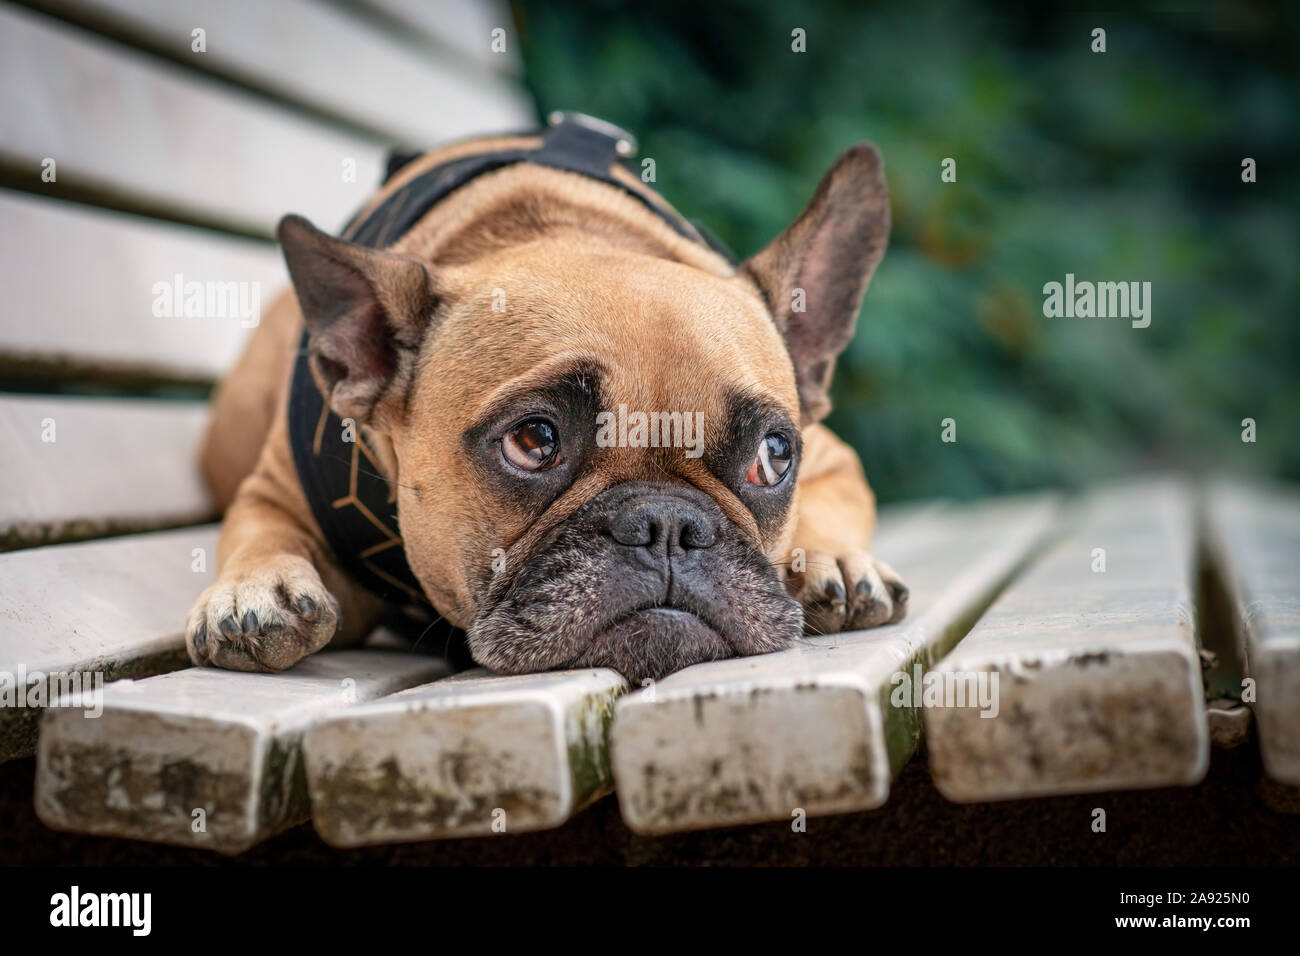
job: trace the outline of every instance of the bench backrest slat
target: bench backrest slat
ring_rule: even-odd
[[[202,403],[0,395],[0,442],[6,450],[6,466],[0,470],[0,541],[7,549],[128,531],[188,524],[211,519],[215,508],[198,469],[198,450],[209,411]]]
[[[220,234],[0,189],[0,285],[6,290],[5,321],[0,322],[0,360],[13,375],[31,383],[45,377],[131,383],[150,380],[212,382],[231,366],[255,324],[288,281],[280,254],[272,243]],[[196,287],[201,293],[199,314],[185,303]],[[250,320],[243,311],[250,304],[258,311]]]
[[[506,22],[509,15],[491,5],[465,5],[483,25],[460,19],[444,2],[414,6],[413,11],[426,10],[420,21],[439,25],[458,40],[457,48],[486,52],[487,57],[438,56],[337,5],[306,0],[259,0],[255,3],[233,3],[222,0],[48,0],[46,4],[62,15],[92,24],[110,22],[116,32],[196,70],[215,72],[317,113],[411,146],[424,146],[485,131],[515,129],[530,123],[532,109],[515,79],[496,70],[514,57],[491,54],[490,22]],[[192,30],[203,28],[205,52],[194,52]]]
[[[373,190],[382,175],[386,149],[382,140],[345,131],[178,67],[26,10],[4,7],[0,9],[0,86],[12,92],[0,114],[0,137],[7,164],[30,174],[31,189],[40,191],[43,159],[55,160],[58,187],[82,195],[112,194],[114,202],[228,227],[234,231],[269,237],[282,214],[291,211],[306,215],[326,230],[337,230]],[[356,178],[344,178],[350,162]]]

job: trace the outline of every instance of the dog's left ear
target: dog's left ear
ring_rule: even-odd
[[[830,410],[829,386],[835,360],[851,340],[857,316],[868,281],[885,251],[890,221],[888,194],[880,155],[873,145],[861,144],[846,151],[827,172],[810,202],[795,222],[740,268],[760,287],[784,338],[794,365],[805,426],[820,420]]]
[[[401,391],[401,384],[414,374],[414,362],[436,300],[432,277],[422,263],[408,257],[363,247],[326,235],[300,216],[285,216],[276,230],[309,335],[310,362],[316,379],[325,389],[331,407],[339,416],[367,422],[384,395]]]

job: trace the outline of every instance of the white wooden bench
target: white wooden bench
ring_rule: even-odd
[[[350,846],[554,828],[612,790],[631,829],[657,833],[870,809],[888,801],[892,780],[927,738],[928,760],[941,791],[959,801],[1196,783],[1206,764],[1207,734],[1198,652],[1197,541],[1204,547],[1233,609],[1229,645],[1237,647],[1267,771],[1279,785],[1300,785],[1300,504],[1293,492],[1225,484],[1204,496],[1177,482],[1138,482],[1081,499],[1053,494],[885,509],[875,551],[901,571],[912,590],[909,618],[881,630],[810,638],[786,653],[696,666],[642,689],[605,670],[506,678],[475,671],[451,676],[439,659],[377,650],[323,654],[280,676],[188,669],[180,631],[186,610],[215,573],[215,511],[196,469],[206,411],[200,395],[232,362],[249,331],[239,319],[156,316],[154,286],[175,278],[256,283],[267,303],[286,279],[270,233],[281,213],[296,211],[337,228],[379,181],[386,148],[532,125],[514,57],[490,52],[493,29],[514,30],[503,7],[455,2],[270,0],[239,10],[215,0],[46,0],[46,12],[0,5],[0,82],[21,93],[0,106],[0,384],[0,434],[8,453],[0,475],[0,688],[0,761],[38,752],[36,809],[56,828],[237,852],[307,817],[330,844]],[[932,706],[925,696],[934,681],[972,690],[963,706]],[[996,675],[997,698],[978,699]]]

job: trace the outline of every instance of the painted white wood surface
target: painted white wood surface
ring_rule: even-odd
[[[6,292],[0,307],[0,356],[13,363],[36,358],[47,364],[192,380],[214,380],[232,365],[256,322],[289,282],[279,251],[269,242],[222,236],[211,232],[0,189],[0,279]],[[177,275],[186,283],[242,284],[242,305],[256,303],[259,308],[246,316],[234,308],[213,309],[227,314],[205,314],[197,317],[176,309],[173,295],[158,284],[174,289]]]
[[[514,74],[522,72],[517,36],[508,5],[497,0],[438,0],[432,3],[427,0],[343,0],[348,6],[378,10],[397,23],[405,25],[419,37],[427,37],[443,47],[456,51],[482,67]],[[493,30],[504,30],[505,50],[493,50]]]
[[[52,9],[84,22],[108,21],[118,30],[186,59],[194,71],[219,70],[271,93],[345,119],[408,145],[428,147],[444,140],[527,127],[534,119],[531,104],[516,80],[496,72],[466,68],[460,57],[439,57],[434,50],[419,48],[338,5],[307,0],[259,0],[255,3],[197,0],[45,0]],[[412,13],[458,39],[466,49],[488,54],[474,59],[485,65],[503,65],[510,57],[490,55],[490,27],[469,24],[443,2],[415,4]],[[486,5],[466,4],[467,11],[485,22],[509,16],[507,11],[490,12]],[[204,29],[205,53],[193,52],[192,31]]]
[[[328,843],[343,847],[472,835],[514,833],[556,827],[612,788],[606,739],[615,699],[627,689],[623,677],[610,670],[586,670],[503,677],[478,669],[338,715],[310,729],[304,747],[314,827]]]
[[[1192,499],[1186,487],[1172,482],[1142,482],[1107,488],[1084,501],[1079,527],[1039,561],[995,602],[957,649],[934,669],[940,676],[997,675],[998,713],[988,718],[972,707],[928,707],[924,709],[930,766],[936,785],[950,800],[977,801],[1042,795],[1193,784],[1202,779],[1208,764],[1208,735],[1196,631],[1195,597],[1195,534]]]
[[[1219,483],[1206,496],[1206,523],[1211,555],[1228,592],[1239,655],[1250,678],[1254,681],[1252,706],[1258,728],[1261,756],[1267,773],[1281,783],[1300,787],[1300,496],[1293,490],[1270,486],[1254,487]]]
[[[128,196],[241,231],[270,236],[277,221],[289,211],[305,215],[326,231],[336,231],[375,189],[383,173],[386,148],[379,140],[349,133],[190,71],[81,31],[30,10],[0,6],[0,89],[7,91],[0,103],[0,154],[8,164],[30,169],[33,190],[40,188],[43,160],[54,159],[58,184]]]
[[[85,691],[46,710],[37,751],[36,809],[42,821],[53,828],[92,834],[117,836],[238,853],[268,836],[307,819],[308,805],[301,764],[301,738],[312,722],[332,713],[445,675],[445,663],[437,658],[391,651],[349,650],[317,653],[281,674],[250,674],[210,668],[191,668],[139,681],[120,681],[104,688],[99,699]]]
[[[199,449],[209,412],[205,404],[134,399],[100,399],[0,394],[0,445],[6,449],[6,461],[0,469],[0,540],[9,546],[38,544],[131,530],[195,523],[211,519],[215,510],[198,466]]]
[[[42,684],[41,704],[49,702],[72,674],[98,673],[105,682],[122,677],[146,677],[188,665],[183,636],[184,619],[196,596],[215,579],[217,526],[209,525],[172,531],[128,536],[101,541],[53,546],[0,554],[0,685],[8,680],[14,689]],[[11,706],[0,707],[0,760],[33,753],[41,706],[33,706],[30,694],[24,694],[22,705],[15,695]]]

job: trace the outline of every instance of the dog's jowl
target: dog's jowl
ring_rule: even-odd
[[[862,144],[840,156],[794,223],[751,259],[735,265],[620,164],[605,128],[569,117],[539,136],[481,139],[428,154],[403,166],[337,239],[290,215],[277,232],[294,285],[260,322],[241,361],[219,389],[202,464],[225,513],[218,582],[201,595],[189,617],[186,641],[196,664],[277,672],[325,646],[357,643],[393,606],[425,603],[466,634],[475,660],[502,673],[606,665],[639,682],[700,661],[787,648],[799,635],[873,626],[903,617],[907,589],[869,550],[875,504],[856,455],[822,425],[834,361],[850,340],[865,287],[885,248],[889,224],[887,192],[878,153]]]

